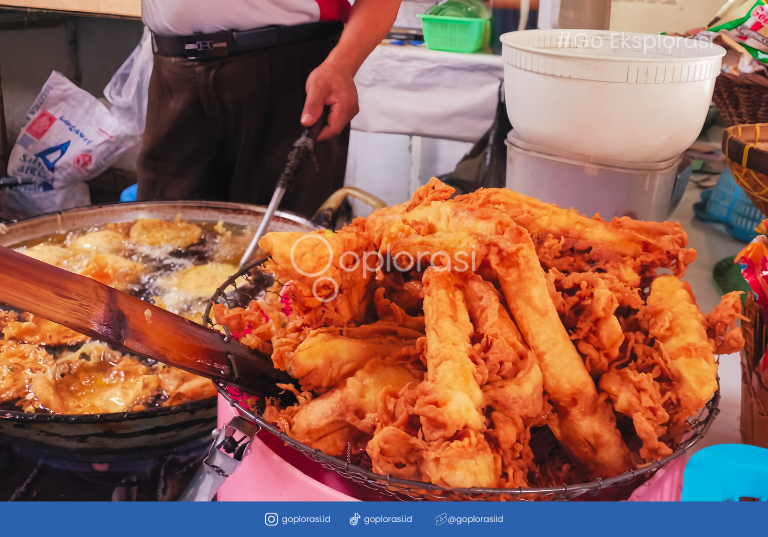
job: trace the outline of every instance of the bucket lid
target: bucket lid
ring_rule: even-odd
[[[713,79],[720,74],[721,58],[727,53],[722,47],[704,41],[672,36],[589,30],[528,30],[508,33],[501,35],[503,60],[508,66],[549,76],[604,82],[638,84],[672,84],[696,82]]]
[[[672,159],[655,163],[637,163],[626,161],[617,161],[609,159],[603,159],[589,155],[577,153],[550,147],[544,147],[526,142],[520,139],[513,130],[508,133],[506,144],[516,150],[534,155],[538,157],[577,165],[603,168],[632,173],[640,172],[661,173],[679,165],[684,153]]]

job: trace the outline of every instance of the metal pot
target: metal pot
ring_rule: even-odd
[[[136,452],[168,448],[211,433],[216,423],[216,398],[136,412],[89,415],[57,415],[33,414],[9,410],[0,410],[0,435],[12,438],[14,444],[34,443],[39,447],[54,450],[59,456],[79,460],[88,455]],[[70,230],[113,223],[128,222],[141,218],[173,219],[179,214],[186,220],[203,223],[223,221],[230,224],[257,227],[265,211],[265,207],[225,202],[181,201],[177,202],[147,202],[98,206],[75,209],[20,221],[7,225],[7,232],[0,236],[0,246],[13,246],[27,241]],[[306,219],[286,212],[276,212],[269,231],[311,231],[320,227]]]

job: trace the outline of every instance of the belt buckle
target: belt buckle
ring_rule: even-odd
[[[184,39],[186,57],[190,60],[195,60],[226,56],[228,55],[227,32],[220,32],[215,34],[185,36]]]

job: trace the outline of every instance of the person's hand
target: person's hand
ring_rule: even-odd
[[[318,137],[317,141],[323,141],[339,134],[343,129],[359,111],[357,90],[353,80],[352,71],[326,60],[309,75],[306,84],[307,97],[301,118],[301,124],[306,127],[314,125],[322,113],[325,105],[331,106],[327,124]]]

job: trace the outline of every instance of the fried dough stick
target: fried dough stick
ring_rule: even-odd
[[[580,463],[590,477],[613,477],[630,469],[629,452],[618,431],[611,405],[599,398],[595,385],[561,322],[548,291],[545,277],[530,237],[524,229],[516,225],[509,228],[490,254],[490,262],[497,274],[508,305],[524,339],[537,356],[543,375],[544,388],[553,404],[556,414],[550,426],[571,457]]]
[[[454,277],[451,273],[428,268],[423,279],[425,286],[424,306],[427,334],[427,377],[419,387],[420,396],[413,410],[420,418],[425,439],[429,442],[450,437],[466,428],[478,432],[484,428],[484,420],[481,411],[485,400],[479,385],[481,378],[471,357],[474,353],[470,339],[474,331],[463,294],[454,284]]]
[[[494,207],[484,208],[453,201],[444,201],[418,206],[403,217],[400,224],[393,225],[384,240],[389,244],[393,255],[401,251],[470,251],[472,244],[477,246],[479,264],[487,244],[495,243],[506,245],[507,252],[500,256],[497,247],[495,258],[491,255],[491,265],[497,273],[510,308],[524,338],[539,359],[546,391],[555,403],[563,424],[557,433],[574,458],[582,464],[590,475],[605,477],[617,475],[631,468],[626,448],[617,429],[611,406],[598,400],[597,390],[561,323],[548,292],[545,278],[528,233]],[[427,312],[428,339],[430,320]],[[450,299],[442,310],[449,309]],[[428,342],[428,362],[431,346]],[[427,298],[425,298],[425,314],[427,310]],[[499,237],[504,232],[506,239]]]
[[[637,354],[647,354],[648,358],[632,363],[628,368],[606,373],[600,380],[600,388],[610,395],[616,410],[631,418],[643,443],[640,453],[647,461],[660,459],[672,453],[670,448],[658,440],[669,429],[674,439],[678,439],[686,429],[686,420],[704,406],[717,388],[717,366],[714,353],[738,351],[743,340],[739,328],[732,328],[737,318],[741,318],[741,304],[738,292],[726,294],[707,320],[699,311],[688,284],[670,276],[662,276],[653,282],[647,306],[641,309],[638,316],[642,331],[655,340],[655,349],[637,350]],[[640,333],[630,339],[643,341],[644,334]]]
[[[662,368],[671,382],[671,388],[675,409],[671,413],[673,425],[677,428],[683,427],[686,419],[697,412],[707,403],[717,389],[717,365],[714,354],[714,342],[709,340],[707,332],[709,325],[706,318],[699,310],[689,284],[669,275],[658,277],[651,285],[651,293],[647,301],[647,306],[639,312],[640,324],[650,337],[655,339],[660,356]]]
[[[641,281],[646,283],[655,277],[658,267],[672,268],[677,277],[683,277],[688,265],[695,260],[696,251],[685,248],[689,239],[679,223],[642,222],[623,217],[607,222],[599,217],[589,218],[572,209],[568,210],[504,189],[483,189],[473,193],[457,197],[457,201],[471,203],[484,207],[496,208],[507,214],[532,235],[542,262],[548,268],[556,268],[564,272],[585,272],[600,267],[633,287],[641,287]]]
[[[530,437],[530,427],[526,426],[525,420],[537,417],[544,412],[543,385],[542,374],[535,355],[525,344],[520,333],[501,302],[493,285],[476,275],[471,275],[462,287],[476,334],[482,336],[482,341],[476,347],[487,365],[489,383],[482,387],[486,404],[495,410],[490,416],[495,427],[488,432],[500,446],[504,470],[507,475],[506,486],[513,487],[528,486],[527,475],[533,468],[533,453],[529,445]]]

